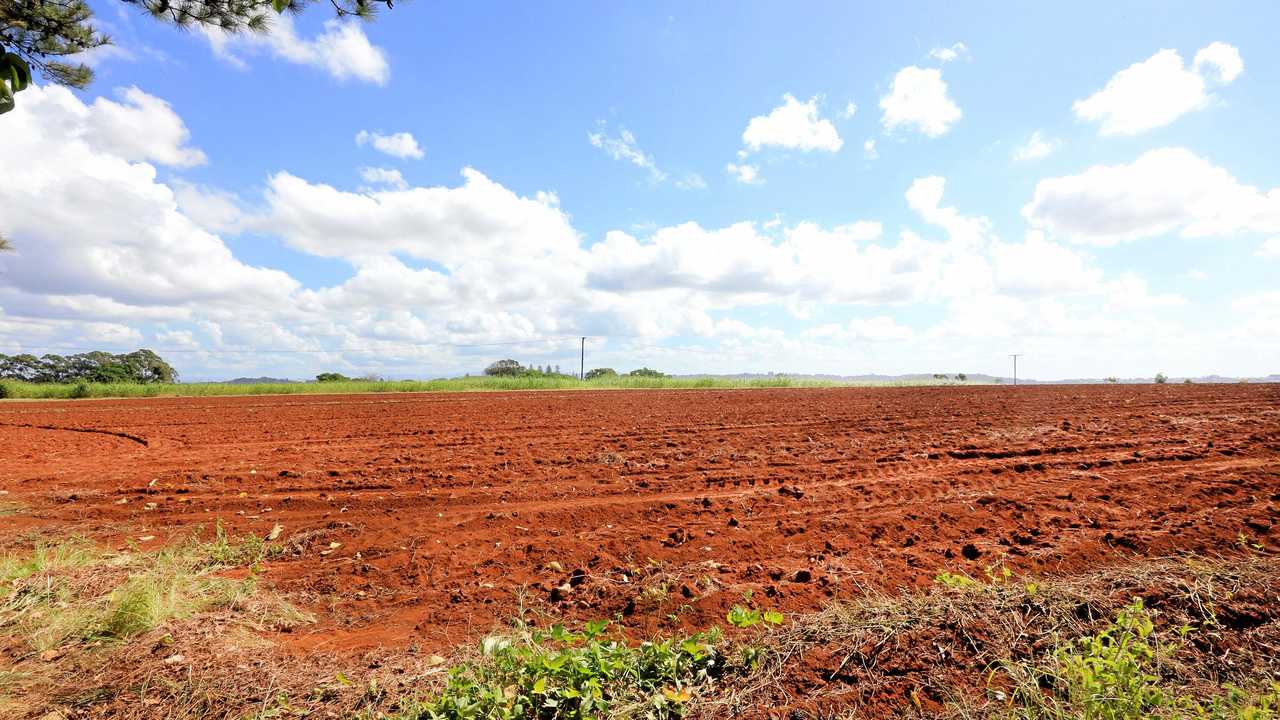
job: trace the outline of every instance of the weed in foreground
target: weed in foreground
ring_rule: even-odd
[[[73,539],[52,545],[36,542],[30,553],[6,555],[0,559],[0,582],[10,590],[0,601],[0,635],[19,639],[31,650],[38,653],[73,644],[93,646],[126,640],[173,620],[184,619],[205,611],[236,606],[256,591],[256,573],[240,581],[212,575],[216,569],[247,565],[251,567],[273,553],[275,548],[255,537],[233,540],[219,527],[212,542],[199,541],[196,535],[154,553],[103,554],[83,540]]]
[[[1251,693],[1229,684],[1222,687],[1220,693],[1204,699],[1174,692],[1163,685],[1157,671],[1163,654],[1174,649],[1163,647],[1156,634],[1153,615],[1139,597],[1120,610],[1112,623],[1096,634],[1081,637],[1056,649],[1047,665],[1031,667],[1025,663],[1005,663],[1005,674],[1013,683],[1009,701],[1010,716],[1031,720],[1140,720],[1153,717],[1182,719],[1235,720],[1270,720],[1280,716],[1280,683],[1273,683],[1269,689]],[[1185,626],[1180,633],[1184,639],[1193,631]]]
[[[451,720],[472,719],[645,717],[664,718],[681,716],[693,695],[727,670],[721,650],[723,640],[718,630],[631,646],[620,638],[606,636],[607,621],[588,622],[580,632],[571,632],[558,624],[546,631],[519,625],[511,636],[491,636],[482,641],[481,660],[452,668],[444,689],[431,699],[406,702],[396,720]]]

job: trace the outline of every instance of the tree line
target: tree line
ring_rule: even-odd
[[[574,378],[575,374],[561,372],[559,366],[525,366],[515,359],[505,359],[494,362],[484,369],[484,374],[489,376],[524,377],[559,377]],[[595,368],[585,373],[585,379],[590,380],[621,376],[618,372],[611,368]],[[642,367],[628,372],[623,375],[634,377],[667,377],[664,373],[646,367]]]
[[[39,357],[31,354],[7,355],[0,354],[0,380],[11,380],[35,383],[59,383],[82,382],[109,383],[174,383],[178,376],[174,368],[151,350],[141,349],[128,353],[120,354],[98,351],[69,355],[46,354]]]

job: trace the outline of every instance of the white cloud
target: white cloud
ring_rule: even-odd
[[[63,87],[36,85],[23,94],[23,102],[5,118],[7,141],[0,157],[0,206],[4,211],[3,226],[17,249],[3,260],[7,272],[0,301],[6,312],[54,318],[93,307],[93,313],[127,314],[122,317],[187,317],[192,306],[211,306],[225,302],[277,304],[298,286],[286,273],[240,263],[222,241],[180,211],[173,189],[157,181],[155,168],[143,159],[182,165],[204,156],[185,146],[186,129],[167,104],[134,88],[124,93],[128,106],[100,99],[88,106]],[[133,123],[135,138],[124,137],[121,124]]]
[[[405,190],[408,186],[400,171],[396,169],[377,167],[362,167],[360,171],[360,176],[363,181],[371,185],[388,187],[398,190]]]
[[[227,232],[232,233],[238,232],[242,227],[245,214],[237,197],[231,193],[214,188],[196,185],[180,180],[174,180],[171,185],[180,211],[203,229],[215,233]]]
[[[802,103],[789,93],[783,96],[783,104],[773,109],[769,114],[751,118],[742,135],[743,144],[750,152],[756,152],[767,146],[808,152],[817,150],[835,153],[844,145],[832,121],[821,117],[818,107],[819,98],[815,97]]]
[[[1273,237],[1264,241],[1258,249],[1256,253],[1260,257],[1276,259],[1280,259],[1280,237]]]
[[[958,42],[949,47],[937,47],[932,49],[929,54],[929,57],[945,64],[960,59],[969,59],[969,51],[966,45],[962,42]]]
[[[1170,124],[1184,114],[1205,108],[1212,98],[1206,86],[1206,70],[1210,80],[1223,84],[1231,83],[1243,70],[1243,63],[1236,48],[1217,41],[1199,51],[1191,68],[1185,67],[1181,55],[1174,49],[1163,49],[1147,59],[1122,70],[1110,79],[1103,89],[1072,105],[1076,118],[1098,123],[1100,134],[1105,136],[1134,135]]]
[[[52,124],[48,131],[61,142],[80,141],[101,148],[122,159],[178,167],[190,167],[203,164],[208,160],[202,151],[188,145],[190,134],[185,124],[168,103],[135,87],[116,89],[119,102],[99,97],[90,105],[86,105],[69,93],[52,91],[43,93],[40,99],[41,111]]]
[[[870,318],[855,318],[844,324],[827,324],[807,329],[802,335],[807,339],[822,342],[846,343],[861,342],[884,342],[909,340],[915,336],[915,331],[909,326],[900,324],[891,317],[882,315]]]
[[[675,181],[675,186],[680,189],[693,190],[705,189],[708,186],[705,180],[699,173],[690,173]]]
[[[1239,182],[1229,172],[1183,148],[1164,148],[1145,152],[1130,165],[1095,166],[1077,175],[1044,179],[1038,183],[1032,201],[1023,208],[1023,215],[1033,226],[1042,228],[1052,235],[1078,242],[1104,245],[1173,233],[1188,237],[1221,237],[1240,232],[1280,233],[1280,187],[1266,191]]]
[[[647,171],[652,181],[656,183],[662,182],[667,179],[667,174],[658,168],[652,156],[647,154],[640,149],[633,134],[625,128],[619,128],[619,133],[617,137],[610,137],[602,131],[588,134],[588,139],[592,146],[603,150],[613,159],[628,162]]]
[[[900,70],[893,79],[889,94],[881,98],[879,105],[883,112],[882,123],[886,131],[893,131],[901,127],[915,130],[933,139],[945,135],[962,116],[961,110],[948,95],[948,88],[939,69],[910,66]]]
[[[1091,368],[1099,349],[1123,344],[1169,355],[1219,343],[1186,343],[1179,326],[1160,322],[1183,299],[1153,290],[1142,277],[1104,275],[1083,252],[1032,231],[1020,242],[1002,242],[984,216],[967,214],[946,199],[944,177],[919,178],[904,194],[920,234],[904,227],[889,235],[873,219],[834,225],[802,221],[732,222],[712,228],[689,222],[596,238],[580,235],[552,191],[520,195],[471,168],[452,186],[412,187],[390,168],[364,172],[365,187],[334,187],[283,170],[269,177],[261,197],[246,199],[206,186],[160,181],[154,168],[136,155],[172,157],[174,147],[137,148],[96,132],[99,105],[87,105],[62,88],[32,89],[5,119],[14,135],[0,158],[0,222],[18,250],[0,256],[0,335],[29,344],[102,343],[191,349],[176,358],[189,376],[308,375],[329,368],[416,374],[473,370],[492,359],[493,349],[440,348],[429,343],[527,342],[501,350],[529,362],[568,361],[560,335],[645,336],[638,341],[599,340],[591,351],[600,363],[630,368],[643,363],[684,372],[717,368],[846,372],[926,370],[941,357],[954,369],[979,369],[994,347],[1011,345],[1065,368]],[[293,251],[336,260],[351,271],[346,279],[304,287],[284,272],[242,263],[215,232],[252,232],[251,242],[281,242]],[[362,352],[214,354],[201,351],[244,347],[296,349],[361,348]],[[784,328],[746,320],[751,308],[778,308],[796,319]],[[905,322],[899,310],[924,304],[948,312],[938,323]],[[143,128],[172,112],[164,105],[138,101]],[[1270,304],[1248,302],[1249,318],[1270,319]],[[700,339],[671,347],[674,335]]]
[[[858,107],[853,101],[849,101],[841,115],[842,118],[847,119],[853,118],[856,114]]]
[[[726,164],[726,172],[736,179],[739,182],[746,184],[759,184],[765,181],[759,174],[759,167],[745,162],[741,163],[731,163]]]
[[[1197,281],[1197,282],[1206,280],[1210,277],[1206,272],[1195,269],[1185,272],[1185,277],[1190,280]]]
[[[1040,130],[1035,130],[1025,143],[1015,148],[1013,158],[1020,161],[1043,159],[1057,150],[1061,146],[1061,141],[1057,139],[1044,137]]]
[[[1193,65],[1196,71],[1203,74],[1205,67],[1210,68],[1213,73],[1212,79],[1223,84],[1231,83],[1243,72],[1244,66],[1242,58],[1237,48],[1219,41],[1215,41],[1197,52],[1194,58]]]
[[[866,158],[871,160],[878,159],[879,156],[875,140],[869,138],[864,143],[864,155]]]
[[[309,40],[298,36],[292,17],[286,14],[271,16],[271,26],[266,33],[230,33],[214,28],[199,27],[200,32],[207,38],[216,55],[239,68],[246,69],[248,65],[240,53],[253,54],[264,52],[291,63],[319,68],[339,81],[356,80],[384,86],[390,79],[390,67],[384,50],[372,44],[357,21],[333,19],[325,22],[323,32]]]
[[[384,154],[401,159],[421,159],[425,155],[424,151],[410,132],[400,132],[389,134],[360,130],[355,137],[355,141],[358,146],[370,145],[376,150]]]
[[[452,263],[494,252],[513,243],[532,254],[576,245],[576,236],[563,213],[547,201],[519,197],[472,168],[463,171],[465,183],[459,188],[438,187],[388,191],[367,195],[345,192],[326,185],[312,183],[282,171],[269,179],[269,226],[295,247],[320,256],[352,257],[367,253],[405,252],[409,255]]]

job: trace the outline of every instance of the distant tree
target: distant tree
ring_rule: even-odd
[[[1119,382],[1117,378],[1113,376],[1105,378],[1105,382],[1111,384],[1116,384]]]
[[[0,234],[0,251],[12,251],[12,246],[8,240],[4,235]]]
[[[628,372],[627,375],[633,377],[643,377],[660,378],[667,377],[667,375],[659,371],[651,369],[646,367],[642,367]]]
[[[937,379],[944,380],[949,378],[946,374],[936,373],[932,375],[933,379]]]
[[[89,382],[172,383],[177,380],[177,371],[151,350],[142,349],[121,355],[98,351],[65,356],[53,354],[47,354],[39,358],[29,354],[13,356],[0,355],[0,379],[6,379],[37,383]]]
[[[1185,378],[1183,382],[1183,384],[1189,384],[1187,385],[1193,384],[1193,382],[1191,378]]]
[[[955,377],[959,381],[963,382],[967,380],[967,377],[965,373],[957,373]]]
[[[560,375],[561,373],[560,365],[556,364],[554,370],[554,371],[556,375]]]
[[[613,377],[617,377],[618,373],[613,368],[595,368],[585,373],[585,380],[593,380],[601,378]]]
[[[1165,384],[1167,381],[1167,377],[1162,373],[1157,373],[1153,381],[1157,384]]]
[[[322,383],[337,382],[344,382],[352,379],[338,372],[324,372],[316,375],[316,382]]]
[[[14,95],[31,85],[33,69],[53,83],[79,88],[85,88],[93,79],[92,68],[79,60],[88,51],[111,43],[111,39],[93,25],[93,11],[85,0],[0,0],[0,115],[14,107]],[[186,29],[198,27],[233,33],[246,31],[264,33],[270,30],[269,13],[299,12],[318,0],[119,0],[124,4],[138,8],[157,21]],[[392,7],[393,0],[328,0],[338,17],[351,16],[370,19],[379,6]]]
[[[503,359],[495,362],[485,368],[484,373],[490,376],[515,376],[524,373],[524,368],[518,361],[511,359]]]

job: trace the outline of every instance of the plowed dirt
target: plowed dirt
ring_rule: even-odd
[[[300,648],[355,654],[376,646],[444,648],[486,632],[521,608],[578,618],[618,617],[638,635],[722,623],[724,611],[750,590],[759,604],[786,611],[814,610],[865,585],[885,589],[927,585],[940,570],[978,574],[995,563],[1047,575],[1076,572],[1138,556],[1229,552],[1245,536],[1276,544],[1280,519],[1280,385],[1182,385],[563,392],[252,397],[1,403],[0,422],[0,546],[15,546],[29,531],[82,535],[105,543],[157,545],[199,526],[267,536],[278,523],[290,551],[265,565],[263,578],[318,615],[319,624],[282,640]]]

